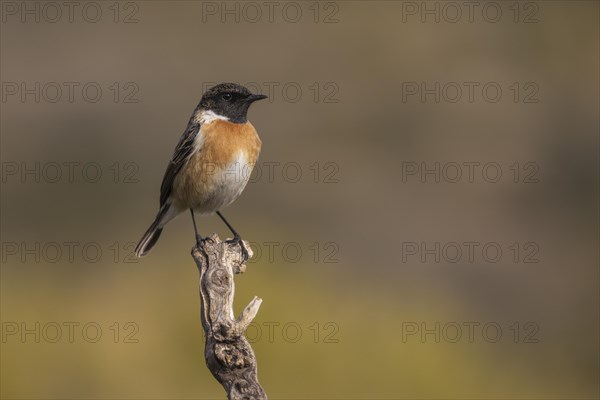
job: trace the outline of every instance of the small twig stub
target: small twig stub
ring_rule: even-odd
[[[207,366],[213,375],[224,388],[230,400],[247,399],[267,399],[266,394],[258,382],[256,357],[245,335],[246,330],[258,312],[262,300],[256,296],[246,307],[237,319],[234,317],[233,306],[235,288],[234,283],[234,274],[245,272],[240,245],[244,245],[251,258],[252,251],[247,242],[240,242],[239,246],[222,241],[214,234],[205,240],[203,248],[194,247],[191,252],[200,273],[199,287],[201,302],[201,320],[206,339],[205,346],[205,357]]]

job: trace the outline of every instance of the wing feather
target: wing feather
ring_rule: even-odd
[[[181,169],[185,164],[194,150],[196,139],[200,131],[201,124],[192,117],[189,122],[187,127],[176,146],[171,160],[168,165],[161,185],[160,194],[160,205],[163,206],[168,199],[171,193],[174,180]]]

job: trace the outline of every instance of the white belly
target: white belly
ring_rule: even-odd
[[[251,174],[253,166],[247,163],[247,158],[243,152],[240,153],[236,160],[226,168],[216,169],[209,174],[207,180],[202,196],[202,201],[194,209],[201,214],[211,214],[229,205],[239,197],[247,184]]]

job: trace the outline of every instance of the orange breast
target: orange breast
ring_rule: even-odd
[[[182,209],[193,208],[199,211],[208,213],[213,212],[233,201],[241,192],[246,184],[253,166],[257,161],[261,146],[261,142],[255,129],[250,122],[239,124],[221,120],[217,120],[203,126],[199,132],[201,143],[197,152],[193,154],[175,179],[173,187],[172,198],[176,206]]]
[[[212,162],[223,167],[228,165],[237,158],[239,152],[242,151],[246,154],[247,161],[252,164],[256,163],[261,146],[261,142],[255,129],[251,123],[239,124],[221,120],[217,120],[202,127],[201,131],[204,138],[204,143],[198,156],[204,161]]]

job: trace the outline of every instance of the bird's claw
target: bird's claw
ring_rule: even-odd
[[[226,243],[233,245],[240,245],[240,247],[242,254],[242,263],[245,263],[249,258],[249,254],[243,243],[243,242],[240,236],[237,236],[232,239],[226,240]]]
[[[203,248],[203,243],[205,239],[200,236],[202,235],[196,234],[196,246],[199,248]]]

